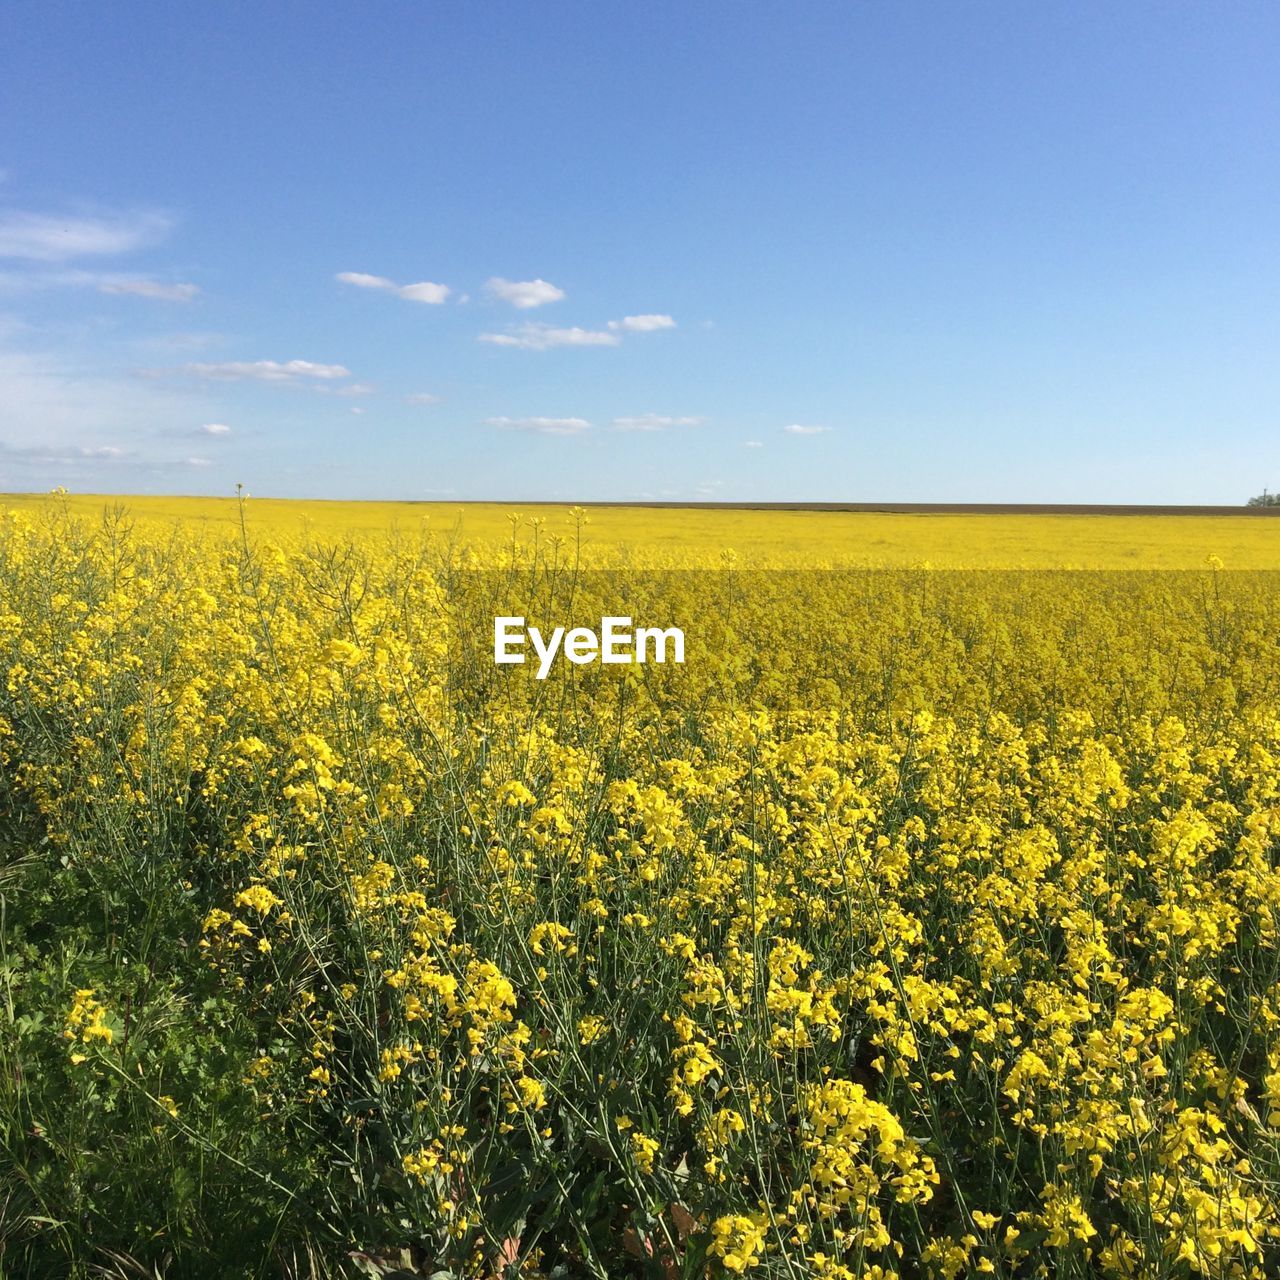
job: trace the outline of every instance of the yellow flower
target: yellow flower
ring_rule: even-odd
[[[64,1038],[86,1043],[98,1040],[111,1045],[115,1032],[106,1023],[106,1009],[95,997],[95,989],[87,988],[75,991],[72,1005],[66,1016],[63,1034]],[[73,1054],[72,1061],[84,1061],[83,1055]]]
[[[655,1158],[659,1150],[659,1143],[638,1130],[633,1130],[630,1135],[631,1149],[637,1166],[642,1173],[648,1174],[653,1172]]]
[[[546,1092],[542,1083],[526,1076],[516,1077],[515,1085],[520,1098],[521,1105],[527,1110],[536,1111],[546,1106],[548,1101]]]
[[[725,1270],[740,1274],[760,1262],[765,1241],[768,1218],[765,1214],[745,1215],[732,1214],[719,1217],[712,1223],[712,1242],[708,1251],[712,1255],[720,1258]]]
[[[256,884],[238,893],[233,903],[238,906],[246,906],[255,910],[261,915],[265,915],[274,907],[280,904],[281,899],[264,885]]]
[[[596,1015],[586,1015],[578,1021],[577,1028],[579,1043],[585,1047],[589,1046],[604,1038],[609,1032],[609,1025],[603,1018]]]

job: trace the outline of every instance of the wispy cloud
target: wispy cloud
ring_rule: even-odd
[[[607,323],[610,330],[634,333],[659,331],[676,327],[676,322],[670,315],[662,314],[639,314],[641,315],[626,316],[619,320],[612,320]]]
[[[422,406],[441,403],[441,397],[430,393],[414,393],[404,397],[405,404],[416,405]]]
[[[572,417],[565,418],[535,417],[513,418],[504,416],[485,419],[486,424],[500,428],[535,432],[544,434],[571,435],[579,433],[590,428],[590,422],[582,418]]]
[[[388,278],[359,272],[341,272],[335,277],[338,281],[360,288],[387,291],[407,300],[433,305],[445,303],[452,289],[447,285],[430,282],[422,282],[400,285]]]
[[[174,423],[191,419],[189,397],[136,378],[117,378],[85,371],[78,355],[19,349],[5,340],[24,336],[20,327],[7,332],[0,319],[0,443],[10,460],[37,459],[49,462],[85,462],[126,456],[115,439],[134,439],[172,429]]]
[[[116,446],[15,445],[0,440],[0,456],[16,463],[41,464],[82,462],[90,460],[107,461],[123,460],[131,456],[130,452]]]
[[[527,323],[508,333],[484,333],[478,336],[480,341],[496,345],[542,351],[556,347],[615,346],[621,341],[615,334],[605,331],[583,329],[578,327],[557,328],[535,323]]]
[[[136,339],[132,344],[136,349],[153,354],[190,353],[222,345],[227,342],[227,336],[219,332],[203,331],[172,331],[170,332],[153,334]]]
[[[106,469],[116,477],[111,483],[122,483],[120,476],[135,477],[140,475],[169,472],[177,468],[205,468],[213,465],[210,459],[198,456],[178,458],[146,455],[137,450],[111,446],[37,445],[15,445],[0,441],[0,462],[26,473],[25,482],[42,485],[76,476],[91,484]]]
[[[743,442],[743,447],[751,449],[756,449],[763,448],[763,442],[756,440],[748,440]]]
[[[499,277],[493,277],[488,280],[485,287],[490,294],[523,311],[561,300],[566,296],[564,291],[551,283],[540,278],[530,281],[512,281]]]
[[[317,363],[296,359],[285,362],[266,360],[247,362],[240,361],[224,362],[196,362],[183,365],[181,371],[191,376],[211,381],[255,380],[280,383],[297,382],[307,379],[326,381],[350,377],[350,371],[342,365]]]
[[[0,470],[22,478],[19,487],[37,490],[66,483],[100,492],[109,484],[118,493],[132,490],[148,476],[184,467],[184,454],[204,455],[207,446],[222,448],[225,438],[196,429],[199,398],[193,388],[179,388],[131,376],[106,375],[85,367],[83,353],[77,349],[40,351],[19,346],[37,335],[18,326],[7,326],[0,316]]]
[[[94,217],[49,215],[20,211],[0,212],[0,257],[39,262],[59,262],[79,257],[122,254],[141,248],[163,237],[171,225],[170,220],[162,214],[151,212]]]
[[[198,286],[186,282],[170,283],[144,279],[117,281],[106,281],[98,285],[99,291],[105,294],[116,295],[130,295],[154,300],[180,302],[188,302],[199,296],[201,291]]]
[[[660,431],[672,427],[698,426],[706,422],[706,418],[702,416],[666,416],[651,413],[632,417],[617,417],[612,420],[613,427],[619,430],[649,432]]]
[[[379,289],[394,291],[398,286],[390,279],[366,273],[356,272],[340,272],[335,277],[338,281],[362,288]]]
[[[830,428],[820,425],[789,424],[782,428],[783,433],[796,436],[812,436],[828,432]]]
[[[66,288],[92,288],[107,295],[130,295],[153,300],[189,303],[201,294],[199,287],[188,282],[169,282],[59,265],[28,263],[23,264],[18,270],[0,271],[0,292],[19,293]]]
[[[197,429],[197,434],[220,438],[228,436],[232,433],[232,429],[229,425],[221,423],[206,423]]]

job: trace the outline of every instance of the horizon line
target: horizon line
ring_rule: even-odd
[[[462,506],[466,505],[607,508],[628,508],[673,510],[816,512],[837,513],[1016,515],[1125,515],[1280,516],[1280,506],[1208,504],[1127,503],[915,502],[760,501],[561,499],[449,498],[361,498],[289,497],[266,494],[245,494],[252,501],[312,503]],[[127,500],[237,501],[239,494],[218,495],[173,493],[155,494],[130,494],[40,490],[0,492],[0,498],[47,498],[57,496]]]

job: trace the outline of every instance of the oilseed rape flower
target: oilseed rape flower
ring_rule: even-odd
[[[766,1239],[767,1218],[763,1214],[747,1215],[736,1214],[719,1217],[712,1225],[712,1237],[709,1252],[720,1260],[725,1270],[732,1273],[743,1273],[760,1262]]]
[[[586,1015],[577,1022],[577,1031],[580,1045],[586,1048],[609,1035],[609,1024],[601,1017],[597,1015]]]
[[[634,1129],[630,1134],[631,1151],[637,1166],[642,1173],[648,1174],[653,1172],[655,1159],[661,1145],[654,1139]]]
[[[270,912],[272,908],[280,904],[281,900],[266,886],[259,884],[242,891],[236,895],[234,902],[236,906],[249,907],[257,911],[259,915],[264,916]]]

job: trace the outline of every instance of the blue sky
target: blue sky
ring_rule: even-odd
[[[380,498],[1239,502],[1280,478],[1280,10],[1271,4],[552,3],[304,5],[68,4],[9,6],[0,39],[0,490],[191,493]]]

